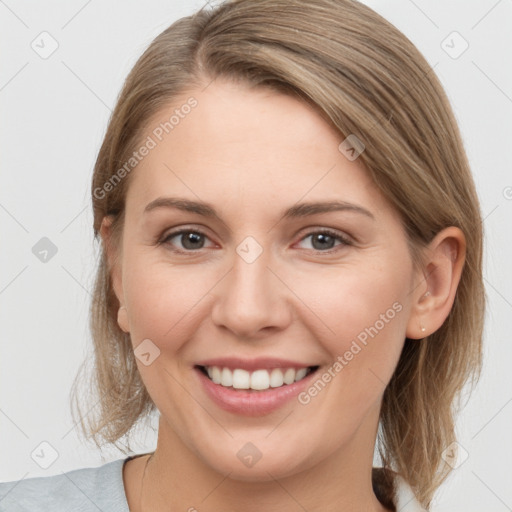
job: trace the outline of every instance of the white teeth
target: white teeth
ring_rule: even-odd
[[[288,385],[293,383],[295,380],[295,373],[296,373],[295,369],[291,368],[290,368],[286,370],[283,377],[284,383]]]
[[[248,371],[241,369],[236,369],[233,371],[232,386],[236,389],[250,389],[250,375]],[[228,371],[230,369],[224,369]]]
[[[295,377],[295,381],[298,381],[302,379],[306,376],[308,370],[306,369],[308,368],[302,368],[297,371]]]
[[[221,372],[219,368],[214,366],[211,370],[212,372],[211,378],[214,383],[219,384],[221,383]]]
[[[256,370],[251,375],[251,389],[256,390],[264,390],[270,388],[270,378],[267,370]]]
[[[274,369],[271,371],[270,378],[270,385],[272,388],[279,387],[283,385],[283,372],[279,369]]]
[[[296,370],[293,368],[288,368],[284,370],[277,368],[270,370],[262,369],[251,372],[241,369],[230,370],[229,368],[214,366],[204,367],[208,375],[215,384],[219,384],[225,387],[232,387],[236,389],[242,389],[265,390],[291,384],[304,378],[309,372],[309,368],[303,368]]]
[[[224,368],[222,371],[220,384],[225,387],[229,387],[233,385],[233,375],[231,371],[227,368]]]

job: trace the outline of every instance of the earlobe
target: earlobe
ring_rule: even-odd
[[[104,253],[106,258],[113,286],[114,292],[121,306],[118,312],[118,323],[121,329],[125,332],[129,332],[128,327],[128,321],[126,308],[122,305],[124,301],[121,266],[116,253],[117,249],[112,241],[112,232],[111,228],[112,224],[112,217],[108,216],[104,216],[100,229],[100,233],[102,240]]]
[[[118,311],[118,315],[117,320],[119,327],[126,333],[130,333],[127,311],[125,306],[121,306]]]
[[[422,339],[436,331],[440,328],[448,316],[452,308],[465,261],[466,241],[463,232],[458,228],[453,226],[444,229],[432,240],[426,250],[427,259],[425,268],[416,285],[406,336],[411,339]]]

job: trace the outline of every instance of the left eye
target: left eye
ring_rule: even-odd
[[[313,249],[322,252],[327,252],[335,246],[335,242],[337,240],[341,242],[337,245],[350,245],[350,241],[345,237],[335,232],[327,230],[323,230],[319,231],[312,232],[306,235],[301,241],[311,238],[311,242]]]

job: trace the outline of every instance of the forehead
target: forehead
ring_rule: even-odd
[[[217,204],[224,199],[237,199],[237,207],[270,208],[277,202],[293,204],[303,198],[310,200],[325,199],[325,195],[355,202],[382,201],[361,160],[349,161],[337,148],[345,138],[331,126],[309,105],[293,97],[265,89],[253,89],[227,81],[214,81],[204,90],[193,90],[178,98],[155,114],[148,124],[144,140],[151,139],[153,147],[134,169],[127,197],[127,209],[131,205],[139,210],[152,200],[166,193],[204,199]]]

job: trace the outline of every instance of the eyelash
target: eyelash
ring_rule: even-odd
[[[302,237],[300,241],[302,241],[311,236],[319,234],[327,235],[340,241],[340,244],[331,249],[323,251],[315,249],[309,249],[312,251],[319,254],[331,254],[337,251],[336,247],[340,247],[353,245],[352,241],[347,237],[337,232],[327,228],[309,232]],[[176,236],[188,233],[194,233],[208,238],[207,234],[199,230],[186,228],[188,229],[181,229],[168,234],[158,242],[158,245],[170,244],[168,241]],[[180,254],[190,254],[199,252],[203,249],[192,250],[170,249],[174,252]]]

